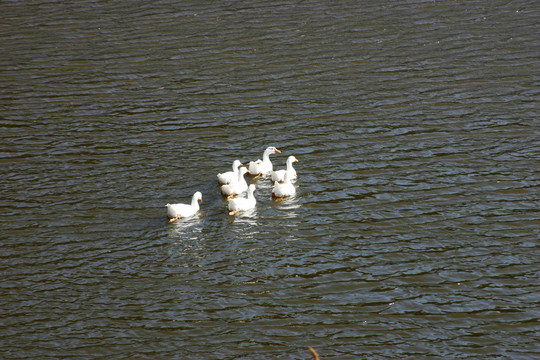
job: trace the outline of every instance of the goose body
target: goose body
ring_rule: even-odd
[[[249,172],[246,167],[241,167],[238,172],[237,180],[229,184],[223,185],[221,187],[221,193],[225,196],[233,196],[240,193],[244,192],[248,190],[248,186],[246,181],[244,175]]]
[[[295,179],[297,176],[296,170],[293,167],[293,163],[298,161],[295,156],[289,156],[287,160],[286,166],[286,170],[280,170],[274,171],[271,173],[271,177],[272,181],[276,182],[282,182],[284,181],[285,173],[287,172],[291,181]]]
[[[228,184],[237,181],[238,175],[238,170],[241,165],[242,167],[242,163],[238,160],[234,160],[232,167],[233,171],[229,171],[224,173],[221,173],[217,174],[217,176],[219,184]]]
[[[167,204],[166,206],[168,210],[168,217],[170,220],[170,222],[177,220],[180,218],[185,218],[190,217],[196,214],[200,209],[199,205],[199,201],[202,201],[202,196],[201,192],[197,192],[193,195],[191,204]]]
[[[296,191],[296,190],[294,186],[290,181],[289,176],[286,172],[285,174],[283,183],[275,182],[273,187],[272,196],[279,199],[280,200],[287,196],[291,196],[295,195]]]
[[[256,188],[254,184],[251,184],[248,188],[248,193],[246,198],[234,198],[228,200],[228,205],[229,215],[235,215],[237,212],[249,210],[255,208],[256,204],[256,200],[253,194]]]
[[[281,153],[281,151],[274,147],[268,147],[263,154],[263,160],[259,159],[256,161],[251,161],[249,164],[249,170],[251,174],[261,176],[270,175],[273,169],[273,166],[270,160],[270,155],[276,153]]]

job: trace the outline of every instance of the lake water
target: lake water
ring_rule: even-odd
[[[532,1],[217,1],[182,1],[4,1],[0,3],[0,227],[0,357],[4,359],[91,359],[312,359],[307,348],[312,345],[323,359],[531,359],[540,357],[540,236],[539,189],[540,7]],[[242,216],[228,216],[215,176],[230,169],[233,160],[257,160],[267,146],[276,146],[282,153],[271,156],[275,168],[284,168],[287,155],[297,156],[297,196],[277,203],[270,200],[270,180],[256,179],[257,210]],[[198,216],[169,224],[165,203],[189,202],[195,190],[204,193]]]

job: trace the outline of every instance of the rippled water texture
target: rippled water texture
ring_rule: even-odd
[[[540,357],[539,294],[539,130],[540,9],[533,1],[314,1],[263,2],[145,1],[4,1],[0,3],[0,226],[0,358],[6,359],[73,358],[187,359],[311,359],[307,346],[315,347],[322,359],[530,359]],[[287,155],[297,156],[297,196],[277,203],[270,201],[270,180],[256,179],[257,210],[234,218],[227,214],[215,174],[229,170],[233,160],[255,161],[270,144],[283,151],[270,157],[276,168],[284,168]],[[168,224],[165,203],[188,202],[196,190],[203,192],[202,210],[195,218]]]

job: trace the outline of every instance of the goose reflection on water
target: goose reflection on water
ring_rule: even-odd
[[[197,237],[197,235],[200,231],[201,223],[201,215],[200,213],[188,218],[181,218],[175,221],[170,223],[168,229],[168,236],[176,238],[181,234],[184,238],[188,234],[193,234],[193,237]]]
[[[258,217],[257,208],[251,208],[251,209],[236,213],[234,216],[229,216],[229,223],[234,223],[238,225],[239,224],[249,226],[257,226],[258,224]]]

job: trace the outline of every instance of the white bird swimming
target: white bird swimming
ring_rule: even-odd
[[[271,146],[266,149],[263,154],[263,160],[258,159],[257,161],[251,161],[249,164],[249,170],[251,174],[259,176],[268,175],[272,172],[273,168],[272,164],[270,160],[270,155],[276,153],[281,153],[281,151],[276,148]]]
[[[233,163],[232,167],[233,171],[222,173],[217,174],[218,182],[223,185],[224,184],[228,184],[237,181],[238,175],[238,171],[239,167],[243,165],[239,160],[235,160]]]
[[[272,181],[283,182],[284,180],[285,173],[287,172],[291,181],[293,181],[297,176],[296,170],[293,167],[293,162],[298,162],[298,159],[294,156],[290,156],[287,158],[286,169],[287,170],[278,170],[274,171],[271,173],[271,177]]]
[[[289,176],[286,172],[285,174],[283,183],[275,182],[274,185],[272,193],[272,197],[275,197],[278,201],[283,199],[286,196],[291,196],[295,195],[296,191],[296,190],[294,186],[290,181]]]
[[[234,198],[228,200],[228,205],[229,215],[234,215],[239,212],[249,210],[255,208],[256,204],[256,200],[253,194],[256,188],[254,184],[251,184],[248,188],[248,193],[246,198]]]
[[[185,204],[167,204],[169,221],[172,222],[181,218],[185,218],[190,217],[196,214],[200,209],[199,205],[199,201],[203,202],[202,201],[202,193],[198,191],[193,194],[191,205]]]
[[[241,167],[239,170],[237,179],[235,182],[221,186],[221,193],[225,196],[233,196],[240,193],[247,191],[248,187],[247,183],[244,177],[245,173],[250,173],[246,167]]]

